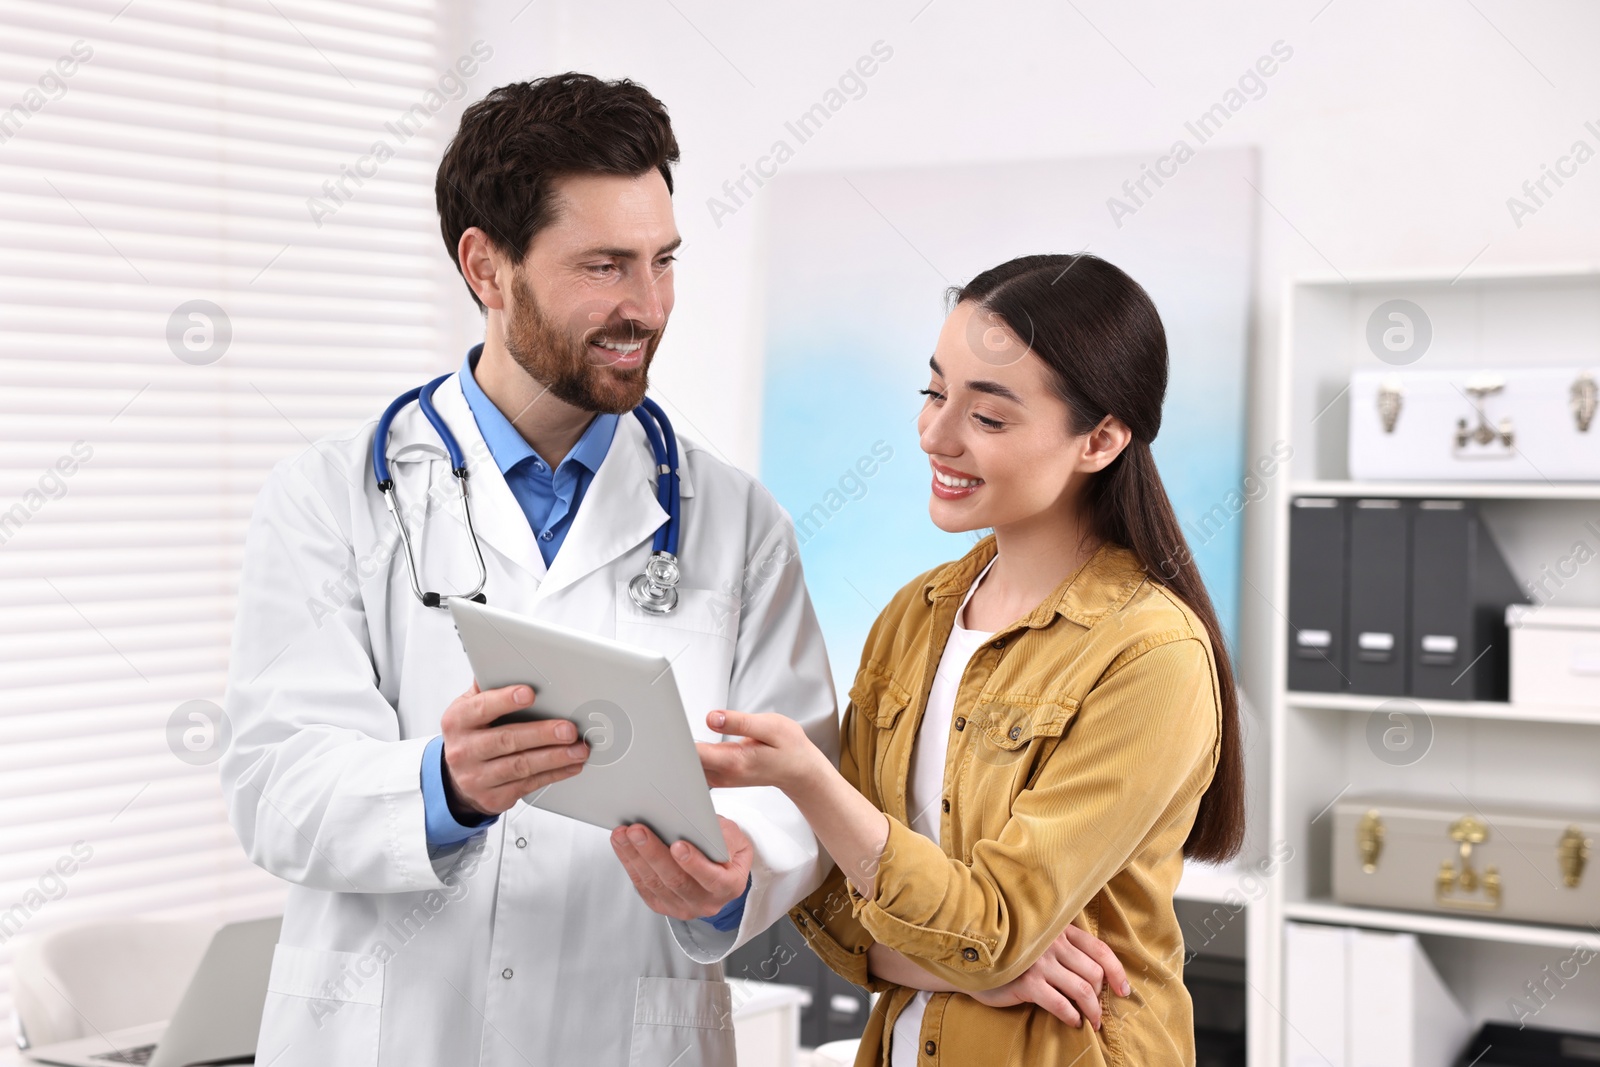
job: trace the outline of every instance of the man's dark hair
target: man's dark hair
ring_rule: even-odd
[[[465,109],[457,133],[446,149],[437,172],[435,191],[441,231],[448,255],[460,271],[457,249],[463,231],[479,226],[513,263],[521,263],[535,234],[554,219],[550,184],[556,177],[582,173],[639,176],[655,168],[673,191],[671,167],[680,157],[665,106],[643,87],[629,80],[605,81],[590,75],[571,72],[497,87]]]

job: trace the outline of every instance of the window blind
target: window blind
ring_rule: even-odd
[[[450,265],[440,249],[432,196],[433,171],[477,61],[444,53],[438,0],[7,0],[0,17],[0,1020],[11,1017],[10,946],[16,935],[95,916],[246,918],[279,910],[284,886],[249,864],[225,818],[206,708],[221,708],[244,533],[257,490],[274,462],[375,413],[394,395],[455,363],[439,309]]]

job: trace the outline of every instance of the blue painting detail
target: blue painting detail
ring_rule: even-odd
[[[769,187],[761,477],[796,522],[803,563],[844,701],[871,623],[891,596],[921,572],[966,553],[983,533],[944,534],[928,518],[930,471],[915,428],[930,355],[945,313],[945,289],[1013,255],[1085,249],[1122,266],[1152,294],[1166,326],[1172,367],[1162,425],[1152,451],[1235,654],[1243,507],[1248,507],[1244,447],[1244,390],[1253,216],[1248,184],[1254,154],[1243,150],[1199,156],[1186,171],[1187,184],[1149,206],[1123,231],[1105,233],[1095,193],[1114,186],[1127,160],[1064,161],[1003,167],[784,176]],[[1082,187],[1082,200],[1062,195]]]

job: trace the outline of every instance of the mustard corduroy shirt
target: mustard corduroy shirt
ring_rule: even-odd
[[[866,951],[874,941],[899,951],[958,988],[981,992],[1023,974],[1071,921],[1103,940],[1125,965],[1133,991],[1128,999],[1102,993],[1103,1029],[1072,1028],[1034,1004],[992,1009],[961,993],[934,994],[923,1017],[918,1067],[1193,1065],[1193,1009],[1181,979],[1184,944],[1172,899],[1183,869],[1182,847],[1218,761],[1221,705],[1211,646],[1203,625],[1189,607],[1146,573],[1130,550],[1105,542],[1033,612],[997,633],[967,664],[952,710],[938,843],[910,829],[906,798],[913,745],[937,666],[965,592],[997,551],[991,535],[960,560],[936,568],[906,585],[879,616],[869,635],[842,724],[841,773],[889,817],[889,834],[868,899],[860,896],[836,866],[818,890],[789,913],[814,950],[839,975],[881,994],[867,1025],[856,1067],[886,1066],[893,1021],[915,992],[868,975]]]

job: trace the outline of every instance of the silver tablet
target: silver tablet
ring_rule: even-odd
[[[646,823],[667,845],[686,839],[716,863],[728,861],[724,841],[670,662],[663,654],[458,598],[448,600],[458,633],[480,688],[485,690],[527,683],[537,695],[534,704],[495,722],[562,718],[572,722],[591,751],[582,772],[523,797],[525,803],[610,830],[627,823]]]

